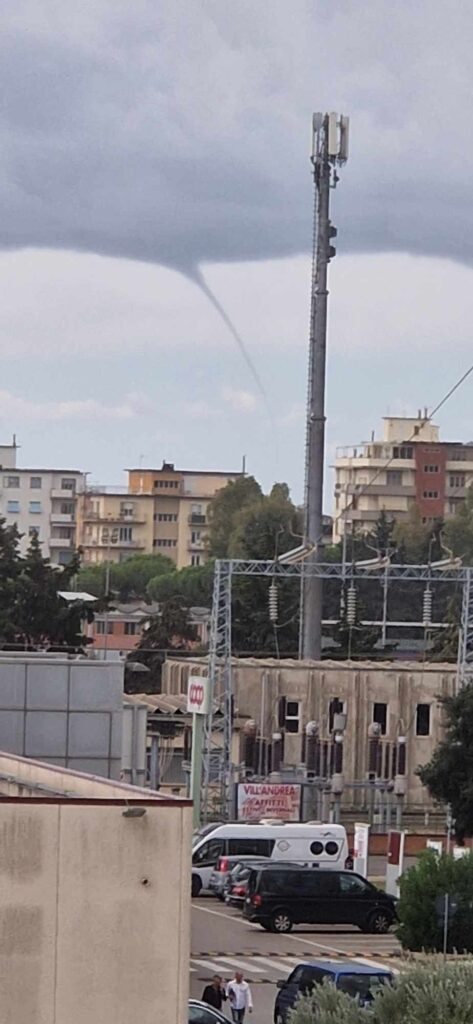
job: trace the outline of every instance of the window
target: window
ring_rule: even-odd
[[[212,1010],[211,1008],[205,1008],[204,1006],[194,1005],[189,1005],[187,1012],[189,1024],[216,1024],[220,1019]]]
[[[285,715],[285,728],[286,732],[295,734],[300,732],[300,701],[286,700]]]
[[[125,527],[119,527],[119,541],[124,542],[128,542],[132,541],[133,537],[133,528],[129,526]]]
[[[461,488],[465,487],[465,474],[453,474],[449,476],[449,483],[450,487],[455,488]]]
[[[39,538],[39,528],[36,526],[29,526],[28,533],[29,537],[31,538],[35,537],[35,536]]]
[[[76,481],[72,478],[62,478],[61,483],[61,490],[65,490],[75,492],[76,486]]]
[[[388,470],[386,473],[386,483],[389,485],[402,485],[403,481],[403,472],[400,470]]]
[[[126,504],[122,503],[120,506],[120,515],[126,518],[131,518],[134,516],[134,512],[135,508],[133,504]]]
[[[138,631],[138,623],[130,621],[126,621],[124,625],[124,631],[125,635],[130,635],[135,636]]]
[[[194,517],[194,515],[198,515],[199,516],[203,514],[202,511],[202,505],[200,504],[191,504],[191,513]]]
[[[342,873],[339,877],[341,894],[353,896],[356,895],[363,895],[368,891],[368,887],[365,881],[355,875],[351,875]]]
[[[20,476],[4,476],[4,487],[8,488],[15,489],[20,487]]]
[[[178,518],[177,514],[169,513],[158,513],[154,515],[154,521],[165,522],[177,522]]]
[[[201,556],[197,554],[193,554],[191,557],[191,566],[195,567],[200,566],[201,562]]]
[[[199,530],[195,530],[191,532],[191,541],[192,543],[196,543],[200,541],[201,537],[201,531]]]
[[[162,548],[169,547],[176,547],[177,543],[176,539],[162,538],[158,538],[153,541],[153,546]]]
[[[325,851],[328,856],[336,856],[339,850],[339,846],[337,842],[333,841],[328,841],[325,845]]]
[[[431,474],[440,472],[439,471],[439,466],[430,464],[428,465],[424,465],[423,470],[424,468],[424,473]]]
[[[69,550],[60,550],[58,554],[58,563],[61,565],[67,565],[71,562],[73,557],[73,553]]]
[[[58,537],[61,539],[70,539],[72,535],[72,529],[69,527],[60,527],[58,530]]]
[[[393,459],[404,459],[413,460],[413,446],[393,446]]]
[[[32,476],[30,479],[30,489],[41,489],[42,485],[42,478],[38,476]]]
[[[253,856],[270,857],[276,840],[268,839],[246,838],[228,839],[228,852],[229,856]]]
[[[29,504],[29,512],[32,514],[40,514],[42,510],[41,503],[40,501],[30,501]]]
[[[74,502],[62,502],[60,507],[61,515],[70,515],[74,514],[75,506]]]
[[[224,841],[221,839],[214,839],[206,842],[193,854],[192,861],[194,865],[210,866],[216,864],[218,857],[222,855],[224,851]]]
[[[111,636],[114,632],[114,626],[112,622],[108,622],[107,624],[103,620],[99,620],[95,622],[96,631],[95,629],[97,635],[105,635],[105,633]],[[108,626],[106,630],[106,625]]]
[[[418,704],[416,711],[416,736],[430,736],[430,704]]]
[[[375,702],[373,706],[373,717],[372,719],[373,723],[379,724],[381,728],[381,734],[386,736],[387,728],[387,703],[379,703]]]
[[[20,505],[19,501],[15,500],[9,500],[7,503],[7,513],[19,513],[20,511]]]
[[[436,491],[424,491],[423,494],[423,498],[426,499],[437,499],[439,496],[439,492],[435,490]]]

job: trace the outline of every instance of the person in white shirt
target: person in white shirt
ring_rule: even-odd
[[[234,979],[227,984],[227,997],[230,1003],[233,1020],[234,1024],[243,1024],[246,1011],[247,1010],[251,1013],[253,1009],[253,1004],[251,992],[249,984],[244,980],[242,972],[236,970]]]

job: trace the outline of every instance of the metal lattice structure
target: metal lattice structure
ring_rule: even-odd
[[[217,701],[224,713],[222,718],[216,719],[212,709],[206,719],[203,760],[203,812],[204,822],[209,818],[211,793],[215,794],[219,807],[219,816],[224,819],[229,814],[233,775],[232,757],[233,707],[231,615],[232,593],[232,580],[235,575],[264,578],[305,578],[309,575],[324,579],[337,579],[344,584],[356,580],[377,579],[382,583],[393,580],[433,583],[438,582],[456,582],[462,586],[462,606],[459,635],[457,670],[457,682],[458,688],[473,680],[473,569],[454,561],[441,566],[425,565],[369,564],[318,563],[311,561],[288,562],[252,560],[217,560],[215,564],[213,599],[209,643],[208,666],[211,690],[211,709]]]

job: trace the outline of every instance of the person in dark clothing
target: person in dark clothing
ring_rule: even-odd
[[[211,982],[204,989],[202,996],[202,1002],[204,1002],[216,1009],[221,1010],[223,1001],[227,999],[227,996],[222,984],[222,977],[218,975],[214,975]]]

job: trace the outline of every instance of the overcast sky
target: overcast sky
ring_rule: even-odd
[[[312,111],[333,109],[351,115],[351,152],[332,200],[332,218],[338,227],[337,256],[330,268],[328,399],[328,462],[337,445],[366,439],[385,413],[409,413],[434,404],[470,360],[473,315],[472,80],[473,7],[469,2],[352,0],[162,0],[3,0],[0,15],[2,121],[0,155],[0,327],[3,357],[0,381],[0,441],[18,434],[21,464],[63,465],[88,470],[95,482],[120,483],[124,466],[172,461],[185,468],[238,469],[245,453],[248,467],[267,487],[276,479],[289,481],[296,499],[302,495],[312,204],[309,152]],[[440,422],[444,438],[473,439],[472,383],[443,409]],[[203,279],[236,325],[268,399],[265,403],[248,363],[199,284]]]

